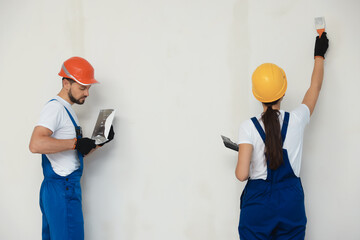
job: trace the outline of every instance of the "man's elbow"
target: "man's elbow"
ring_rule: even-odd
[[[31,153],[40,153],[38,148],[34,142],[32,140],[29,145],[29,149]]]

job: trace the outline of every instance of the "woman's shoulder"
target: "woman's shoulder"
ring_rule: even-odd
[[[242,121],[240,125],[241,128],[249,129],[250,128],[254,125],[252,119],[255,118],[260,122],[261,115],[257,115]]]
[[[245,143],[249,144],[253,144],[254,140],[253,139],[253,135],[254,137],[252,126],[253,124],[251,120],[252,119],[248,119],[241,122],[239,129],[238,142],[236,143],[241,144]]]
[[[306,104],[300,104],[300,105],[291,111],[290,112],[290,121],[293,121],[300,122],[306,125],[310,120],[310,111]]]

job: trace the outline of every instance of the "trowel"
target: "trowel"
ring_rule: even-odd
[[[101,109],[99,113],[97,121],[95,125],[91,139],[95,140],[95,144],[98,145],[106,142],[108,139],[109,134],[110,130],[113,120],[115,114],[115,110],[113,109]]]

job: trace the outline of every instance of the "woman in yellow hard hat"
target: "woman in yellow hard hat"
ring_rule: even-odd
[[[317,101],[323,80],[324,64],[324,56],[328,47],[328,40],[325,32],[321,38],[317,37],[315,44],[315,62],[310,87],[304,97],[302,104],[289,113],[280,109],[280,104],[285,94],[287,87],[287,79],[284,70],[272,63],[266,63],[259,66],[254,72],[252,78],[252,88],[255,98],[261,102],[263,107],[263,113],[244,122],[240,126],[239,135],[239,146],[238,161],[236,169],[236,177],[241,181],[248,181],[241,197],[239,229],[240,239],[305,239],[306,218],[304,202],[304,193],[299,176],[300,172],[304,129],[309,122]]]

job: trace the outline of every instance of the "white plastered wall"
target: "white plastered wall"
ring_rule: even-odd
[[[0,77],[2,112],[1,116],[2,136],[0,140],[0,239],[41,239],[41,213],[37,202],[42,176],[40,156],[29,152],[28,147],[29,139],[43,105],[61,90],[61,82],[57,74],[63,61],[71,56],[77,55],[87,58],[93,65],[100,84],[92,87],[85,106],[74,106],[86,136],[90,136],[100,108],[115,108],[117,113],[114,125],[116,134],[113,141],[86,159],[85,172],[82,181],[86,239],[133,240],[144,239],[201,240],[238,239],[237,230],[239,211],[239,197],[244,185],[235,179],[236,154],[222,146],[220,134],[224,134],[236,140],[239,123],[262,110],[251,94],[250,76],[253,70],[262,62],[273,62],[284,68],[289,82],[283,109],[290,110],[300,103],[309,85],[313,64],[313,49],[315,34],[313,18],[325,15],[330,45],[325,64],[325,77],[322,91],[316,110],[306,131],[301,177],[305,191],[308,221],[306,239],[344,239],[355,240],[360,238],[360,192],[358,172],[360,162],[357,154],[360,114],[356,107],[360,85],[358,77],[360,35],[358,31],[360,3],[354,0],[334,1],[317,0],[313,1],[258,0],[248,1],[193,0],[177,1],[146,0],[96,1],[73,0],[59,1],[0,1]]]

